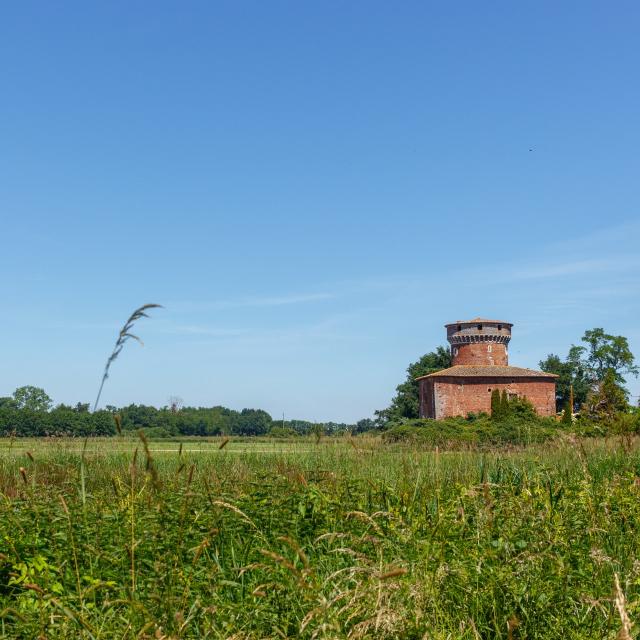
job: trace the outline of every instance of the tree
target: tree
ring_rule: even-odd
[[[375,429],[375,424],[373,420],[369,418],[359,420],[356,424],[355,427],[352,431],[353,434],[364,433]]]
[[[570,390],[573,386],[573,412],[585,402],[589,394],[599,383],[603,381],[608,370],[613,372],[615,380],[620,384],[625,384],[624,374],[638,375],[638,368],[634,363],[634,357],[629,348],[627,337],[606,334],[601,327],[585,331],[582,339],[588,346],[580,346],[572,345],[565,360],[554,354],[549,354],[545,360],[538,364],[543,371],[558,375],[556,386],[556,404],[558,412],[563,410],[569,400]]]
[[[52,405],[52,399],[46,393],[44,389],[29,385],[17,388],[14,392],[13,398],[16,408],[21,409],[25,409],[37,412],[48,412]]]
[[[500,418],[501,414],[502,405],[501,404],[501,398],[499,389],[493,389],[491,393],[491,416],[494,420]]]
[[[574,397],[573,396],[573,387],[571,384],[568,399],[562,415],[562,423],[566,426],[571,426],[573,423]]]
[[[617,381],[615,373],[613,369],[607,369],[603,378],[589,395],[585,403],[583,414],[588,419],[608,424],[612,424],[618,415],[628,413],[628,393]]]
[[[391,421],[395,421],[405,418],[419,418],[419,383],[416,378],[450,367],[452,362],[450,350],[446,347],[439,346],[435,351],[425,354],[416,362],[409,365],[407,369],[407,375],[405,381],[396,387],[396,393],[389,407],[375,412],[378,426],[382,426]]]
[[[558,375],[556,382],[556,410],[560,411],[564,409],[569,399],[571,387],[574,391],[574,398],[573,411],[584,402],[592,386],[591,377],[580,355],[585,351],[583,347],[572,346],[565,361],[555,354],[549,354],[546,359],[539,363],[541,370]]]
[[[503,418],[508,417],[510,413],[509,398],[506,389],[503,389],[501,394],[500,403],[500,417]]]
[[[264,435],[269,431],[273,422],[271,416],[266,412],[262,410],[250,409],[245,408],[235,418],[235,423],[232,428],[234,434],[245,435]]]
[[[634,356],[629,348],[627,337],[606,334],[602,328],[595,328],[585,332],[581,340],[589,345],[585,360],[596,381],[604,381],[607,371],[612,371],[617,383],[625,384],[624,374],[638,375],[638,368],[634,363]]]

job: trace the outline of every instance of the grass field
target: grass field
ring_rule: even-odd
[[[143,442],[116,439],[87,441],[0,441],[0,638],[22,639],[93,638],[469,638],[632,638],[640,600],[640,448],[633,441],[564,441],[516,451],[470,452],[431,452],[366,439],[230,442],[220,450],[221,441]]]

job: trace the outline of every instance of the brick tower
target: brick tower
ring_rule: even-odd
[[[507,394],[509,398],[522,397],[530,401],[539,415],[555,415],[555,397],[556,375],[548,373],[509,365],[507,348],[511,338],[512,323],[501,321],[475,318],[467,321],[459,321],[445,325],[448,340],[451,345],[452,364],[450,368],[419,377],[420,391],[420,416],[437,419],[491,411],[491,395],[494,390]]]
[[[490,366],[494,365],[503,366],[508,366],[508,354],[507,347],[511,337],[512,324],[507,322],[476,318],[468,321],[459,321],[445,325],[447,330],[447,339],[451,345],[453,365],[485,365]]]

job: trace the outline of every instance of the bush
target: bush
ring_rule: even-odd
[[[453,418],[448,420],[438,421],[431,419],[414,419],[393,427],[383,434],[383,440],[387,442],[410,442],[427,446],[449,447],[454,445],[463,446],[471,446],[478,443],[478,432],[474,427],[478,424],[461,419]],[[471,429],[469,425],[475,425]]]
[[[276,426],[272,426],[268,434],[270,437],[281,438],[297,437],[299,434],[292,428],[288,427]]]
[[[394,426],[383,434],[383,439],[387,442],[411,442],[428,446],[448,448],[466,448],[472,446],[485,446],[511,444],[520,445],[543,442],[559,434],[558,423],[552,418],[539,418],[528,401],[519,399],[509,400],[509,415],[495,419],[485,414],[471,414],[466,418],[458,417],[441,420],[427,419],[410,420]]]

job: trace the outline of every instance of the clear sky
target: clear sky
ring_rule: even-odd
[[[134,308],[149,301],[166,305],[136,327],[146,346],[128,344],[104,389],[103,404],[146,403],[162,406],[174,394],[189,404],[263,408],[279,417],[353,421],[387,405],[408,364],[445,341],[443,323],[482,315],[514,322],[510,363],[533,367],[550,352],[563,354],[592,326],[627,336],[640,359],[640,3],[630,2],[320,2],[235,0],[227,2],[22,2],[4,4],[0,21],[0,278],[0,396],[25,383],[44,387],[56,402],[92,401],[118,327]]]

